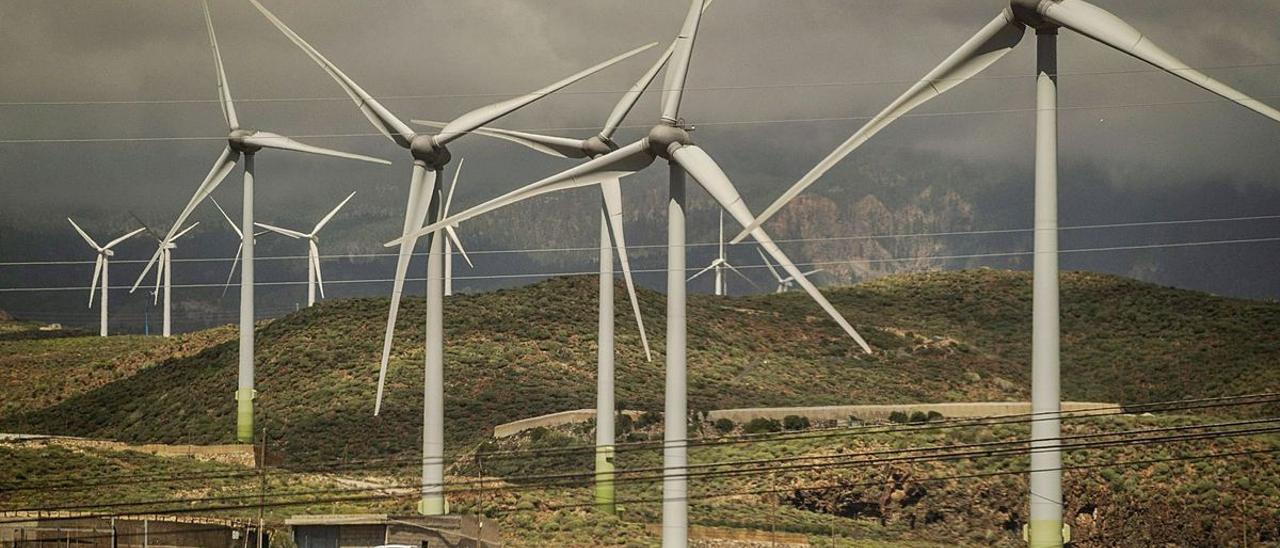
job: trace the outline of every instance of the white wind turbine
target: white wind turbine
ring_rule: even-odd
[[[764,254],[758,248],[757,251],[768,270],[775,279],[777,284],[775,289],[775,293],[782,293],[787,292],[793,289],[796,277],[794,275],[783,277]],[[801,273],[800,276],[807,277],[825,270],[820,268]]]
[[[663,504],[663,546],[685,546],[687,542],[687,410],[686,335],[685,172],[689,173],[710,195],[742,225],[749,225],[755,219],[732,183],[710,156],[694,143],[679,116],[679,108],[704,0],[693,0],[677,40],[663,87],[662,116],[646,137],[563,172],[484,203],[455,216],[410,233],[415,237],[531,197],[555,191],[598,184],[632,174],[647,167],[660,157],[669,162],[670,194],[668,209],[668,290],[667,313]],[[756,228],[751,235],[810,295],[865,351],[871,352],[866,343],[812,283],[808,281],[762,229]]]
[[[1147,36],[1113,14],[1083,0],[1011,0],[1009,7],[814,167],[764,211],[748,229],[758,227],[851,152],[904,114],[977,74],[1007,54],[1022,40],[1027,26],[1037,29],[1037,119],[1035,178],[1032,391],[1032,411],[1052,417],[1060,410],[1057,182],[1057,30],[1063,27],[1130,55],[1273,120],[1280,121],[1280,112],[1194,69],[1156,45]],[[1063,542],[1060,450],[1044,450],[1031,454],[1030,497],[1029,539],[1032,546],[1060,546]],[[1058,419],[1035,421],[1031,433],[1031,447],[1054,446],[1061,430]],[[746,230],[733,241],[739,241],[747,234]]]
[[[172,251],[177,248],[176,241],[200,224],[196,222],[168,237],[162,237],[147,228],[148,233],[157,241],[157,250],[154,261],[158,264],[156,274],[156,283],[152,293],[154,305],[158,304],[163,284],[163,296],[164,300],[162,337],[171,337],[171,327]],[[146,274],[145,269],[142,275]]]
[[[314,306],[317,286],[319,288],[320,298],[324,299],[323,279],[320,264],[320,257],[318,245],[319,239],[318,234],[345,204],[354,196],[355,192],[352,192],[341,202],[318,222],[309,233],[304,233],[263,223],[254,223],[259,227],[295,239],[302,239],[308,241],[308,307]]]
[[[753,286],[760,287],[756,283],[740,271],[727,260],[725,249],[723,213],[723,209],[719,214],[719,224],[717,244],[717,256],[709,265],[688,278],[686,282],[692,281],[709,271],[714,271],[714,295],[723,296],[727,294],[727,282],[724,275],[726,270],[736,274]],[[770,271],[774,270],[770,264]]]
[[[418,238],[428,233],[422,232],[408,234],[429,219],[434,223],[442,219],[443,191],[438,175],[452,159],[447,144],[577,81],[650,48],[653,44],[634,49],[528,94],[477,108],[449,122],[435,135],[418,134],[256,0],[249,0],[266,18],[319,65],[340,85],[375,128],[409,153],[413,161],[413,166],[396,270],[380,367],[377,394],[375,400],[375,416],[380,412],[387,366],[391,350],[398,308],[411,255]],[[443,443],[443,239],[430,237],[428,241],[427,288],[427,312],[425,341],[423,471],[422,499],[418,511],[430,516],[446,512],[443,490],[444,470]]]
[[[104,246],[100,246],[84,231],[70,217],[68,220],[76,231],[97,253],[88,307],[92,307],[94,295],[99,286],[99,280],[101,280],[100,313],[100,336],[104,337],[108,336],[108,326],[109,258],[114,255],[113,247],[145,230],[145,227],[137,229],[109,242]]]
[[[229,288],[235,272],[240,260],[244,244],[244,237],[239,225],[233,221],[227,213],[213,197],[209,198],[231,228],[237,235],[239,242],[228,276],[224,284],[224,288],[222,294],[224,296]],[[256,244],[256,237],[264,234],[268,231],[258,231],[253,234]]]
[[[444,279],[443,296],[453,296],[453,247],[456,247],[463,258],[471,268],[475,267],[466,252],[456,231],[457,226],[451,226],[446,228],[447,237],[444,242],[443,256],[444,262]],[[465,159],[460,159],[445,199],[441,216],[447,216]]]
[[[313,154],[390,165],[385,160],[308,145],[278,134],[241,127],[233,103],[207,3],[202,1],[203,11],[216,68],[220,104],[228,129],[227,146],[180,214],[164,240],[171,241],[178,228],[194,210],[230,173],[243,154],[244,168],[242,212],[242,233],[252,233],[254,220],[254,156],[264,148]],[[237,440],[243,443],[253,442],[253,401],[256,397],[254,386],[254,238],[243,238],[240,292],[238,379],[235,395],[237,403]],[[159,257],[158,251],[147,264],[134,289]]]

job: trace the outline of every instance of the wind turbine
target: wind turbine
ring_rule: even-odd
[[[92,307],[94,294],[99,286],[98,282],[101,280],[100,315],[100,336],[104,337],[108,336],[108,298],[109,284],[108,280],[109,258],[114,255],[113,247],[145,230],[145,227],[137,229],[109,242],[104,246],[100,246],[69,217],[68,220],[79,235],[95,250],[97,254],[89,299],[89,307]]]
[[[398,309],[408,266],[416,240],[426,232],[408,234],[429,219],[434,223],[441,219],[443,190],[437,175],[452,160],[447,145],[456,139],[590,75],[650,48],[654,43],[634,49],[528,94],[477,108],[449,122],[435,135],[418,134],[256,0],[249,0],[266,18],[328,73],[340,85],[375,128],[409,153],[413,160],[413,167],[399,253],[380,367],[377,394],[375,400],[375,415],[379,414]],[[435,515],[446,513],[443,490],[444,470],[443,443],[443,239],[431,237],[428,241],[426,336],[425,341],[423,471],[422,500],[418,508],[422,514]]]
[[[243,249],[244,241],[244,237],[239,225],[233,221],[227,213],[216,200],[211,197],[212,202],[235,233],[239,239],[239,243],[227,279],[224,283],[224,288],[221,296],[225,296],[233,278],[236,269],[240,260]],[[258,231],[253,234],[256,243],[256,237],[265,234],[267,231]]]
[[[778,284],[775,289],[775,293],[782,293],[790,291],[794,286],[796,276],[793,275],[784,277],[779,273],[764,254],[757,249],[763,262]],[[824,269],[819,268],[800,274],[801,277],[807,277],[816,273],[822,272]]]
[[[710,271],[714,271],[714,295],[723,296],[727,294],[727,288],[724,271],[728,270],[736,274],[755,287],[760,287],[756,283],[740,271],[727,260],[725,249],[723,214],[723,209],[719,214],[719,222],[717,256],[708,266],[686,279],[687,283]],[[773,270],[772,266],[766,259],[766,263]]]
[[[471,268],[475,267],[466,252],[456,231],[457,226],[451,226],[446,228],[447,237],[444,242],[443,256],[444,262],[444,279],[443,296],[453,296],[452,284],[453,280],[453,246],[457,248],[463,258]],[[443,205],[442,217],[447,216],[465,159],[460,159]]]
[[[263,223],[255,223],[255,225],[269,231],[278,233],[291,238],[308,240],[308,307],[313,306],[315,302],[316,290],[318,285],[321,298],[324,299],[323,280],[320,264],[320,256],[318,246],[318,233],[356,193],[352,192],[332,210],[319,221],[308,234]]]
[[[202,5],[217,75],[219,99],[224,118],[229,130],[226,147],[179,216],[164,240],[170,241],[178,228],[192,212],[229,174],[243,154],[244,168],[241,233],[252,233],[254,224],[254,156],[263,149],[274,149],[356,160],[389,165],[385,160],[308,145],[278,134],[242,127],[237,117],[217,42],[207,1]],[[240,293],[238,387],[235,396],[237,403],[237,440],[243,443],[253,442],[253,401],[256,397],[254,386],[254,238],[242,238],[242,258]],[[159,256],[159,250],[147,264],[134,287],[134,291]]]
[[[1037,30],[1037,118],[1035,183],[1032,384],[1032,411],[1054,418],[1060,409],[1057,183],[1057,30],[1063,27],[1130,55],[1273,120],[1280,121],[1280,112],[1194,69],[1156,45],[1152,40],[1117,16],[1083,0],[1015,0],[980,31],[827,156],[764,211],[747,229],[755,229],[840,161],[882,129],[911,110],[983,71],[1018,45],[1028,26]],[[1032,453],[1030,481],[1030,504],[1029,537],[1031,546],[1060,546],[1063,542],[1060,450],[1043,450]],[[1061,430],[1057,418],[1034,422],[1031,433],[1031,447],[1054,446]],[[738,242],[747,234],[746,229],[733,240]]]
[[[667,319],[663,502],[663,546],[685,546],[687,542],[687,415],[686,328],[685,177],[686,171],[726,210],[743,226],[755,219],[732,183],[710,156],[693,142],[678,112],[704,0],[692,0],[666,72],[660,119],[644,138],[563,172],[484,203],[455,216],[410,233],[410,237],[415,237],[525,199],[550,192],[602,183],[632,174],[647,167],[660,157],[669,163]],[[867,353],[871,351],[863,339],[778,247],[763,229],[756,228],[751,235],[810,295]]]
[[[177,248],[176,241],[200,224],[196,222],[170,236],[162,237],[144,225],[145,230],[157,241],[156,263],[158,262],[155,287],[152,293],[154,305],[159,303],[162,284],[164,301],[162,335],[167,338],[171,336],[171,279],[172,268],[171,261],[172,251]]]

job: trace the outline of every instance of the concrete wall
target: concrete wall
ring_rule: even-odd
[[[851,416],[864,421],[886,421],[895,410],[909,414],[918,411],[925,413],[935,411],[947,418],[972,418],[1026,414],[1031,412],[1030,402],[962,402],[958,403],[913,403],[878,405],[858,405],[803,407],[747,408],[710,411],[708,416],[711,421],[726,418],[740,424],[756,418],[781,420],[788,415],[804,416],[811,421],[848,421]],[[1062,411],[1083,414],[1103,414],[1120,412],[1122,408],[1118,404],[1093,402],[1062,402]]]
[[[569,424],[583,423],[594,420],[596,413],[595,409],[582,409],[559,412],[515,421],[496,426],[493,434],[495,438],[505,438],[529,430],[540,427],[552,427]],[[621,412],[633,419],[638,418],[642,411],[625,410]]]

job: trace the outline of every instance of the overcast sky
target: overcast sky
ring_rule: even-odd
[[[225,130],[217,104],[214,72],[199,3],[195,0],[0,0],[0,140],[126,138],[149,140],[95,143],[0,143],[0,215],[57,223],[65,213],[122,220],[126,207],[158,220],[177,212],[221,150]],[[703,18],[682,115],[698,127],[694,138],[720,160],[729,176],[756,190],[745,198],[758,211],[864,122],[994,17],[1006,3],[995,0],[717,0]],[[370,0],[327,3],[263,0],[276,14],[401,117],[446,120],[487,102],[526,92],[643,43],[663,44],[503,120],[513,128],[599,127],[614,102],[674,36],[689,4],[683,0]],[[1071,196],[1073,173],[1103,174],[1110,189],[1132,188],[1134,201],[1164,199],[1193,204],[1219,189],[1276,196],[1280,190],[1280,125],[1079,35],[1064,31],[1060,39],[1062,193]],[[869,157],[907,151],[934,159],[988,166],[993,173],[1026,173],[1032,160],[1035,38],[1029,33],[1018,49],[983,74],[917,111],[945,115],[904,118],[854,154]],[[209,0],[242,125],[289,135],[368,134],[373,130],[331,79],[244,0]],[[1280,0],[1095,0],[1186,62],[1272,105],[1280,105]],[[388,238],[397,231],[409,169],[406,153],[381,136],[301,138],[309,143],[391,159],[391,167],[268,152],[258,157],[262,218],[313,219],[353,189],[384,216]],[[469,158],[456,208],[465,207],[566,166],[508,145],[468,137],[451,145],[455,158]],[[656,118],[656,98],[650,94],[627,121],[647,128]],[[153,101],[177,103],[34,105],[30,102]],[[238,173],[217,194],[231,201],[238,193]],[[853,159],[826,176],[822,185],[841,181]],[[559,132],[584,138],[595,130]],[[647,174],[630,185],[656,180]],[[1241,210],[1265,206],[1241,202]]]

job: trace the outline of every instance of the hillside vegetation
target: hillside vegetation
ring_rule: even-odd
[[[867,357],[802,293],[737,297],[691,296],[689,300],[690,411],[756,406],[1026,399],[1028,393],[1031,275],[1019,272],[977,270],[892,276],[851,287],[828,288],[826,293],[877,350]],[[1268,391],[1280,387],[1280,305],[1217,297],[1098,274],[1068,273],[1063,275],[1063,397],[1078,400],[1139,402]],[[420,450],[423,300],[411,297],[403,304],[382,416],[371,416],[387,299],[329,301],[259,326],[257,373],[260,424],[268,425],[288,466],[301,467],[342,458],[412,456]],[[6,380],[0,399],[27,398],[0,418],[0,430],[90,436],[132,441],[211,443],[232,441],[237,346],[228,327],[180,339],[205,343],[152,348],[145,358],[128,358],[158,339],[64,339],[5,342],[5,364],[19,364],[26,372]],[[519,289],[452,297],[446,301],[446,416],[448,448],[461,453],[484,439],[494,425],[523,417],[594,406],[596,291],[594,278],[552,279]],[[619,290],[618,400],[626,409],[662,408],[664,305],[662,294],[640,292],[656,361],[646,362]],[[69,378],[90,378],[98,363],[140,365],[82,391],[58,387]]]

